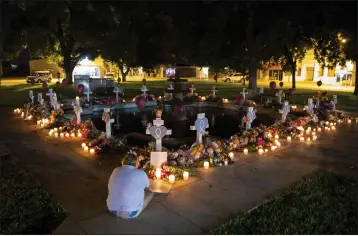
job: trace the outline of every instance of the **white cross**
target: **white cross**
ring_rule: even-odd
[[[42,106],[44,101],[44,99],[43,101],[42,94],[43,93],[38,93],[38,98],[37,96],[38,101]]]
[[[116,88],[115,86],[113,91],[116,95],[116,101],[118,104],[119,100],[119,93],[123,94],[123,90],[119,87],[116,86]]]
[[[173,83],[169,83],[168,86],[168,90],[174,90]]]
[[[285,101],[283,106],[282,109],[282,122],[285,122],[286,120],[286,118],[288,114],[290,111],[290,106],[288,101]]]
[[[158,118],[154,120],[153,121],[153,126],[147,128],[146,133],[151,135],[155,138],[156,142],[156,150],[157,152],[161,152],[162,150],[162,138],[166,135],[171,135],[172,133],[172,131],[167,129],[164,125],[164,120],[160,119],[162,118]]]
[[[87,98],[87,102],[90,102],[90,94],[92,94],[91,90],[90,92],[90,87],[88,87],[88,89],[83,93],[86,94]]]
[[[33,91],[31,90],[29,90],[29,98],[31,103],[34,103],[34,98]]]
[[[196,130],[196,142],[197,144],[201,144],[202,142],[202,137],[205,132],[205,128],[206,130],[209,126],[208,120],[205,116],[205,113],[198,113],[197,115],[197,119],[194,126],[190,126],[191,131],[192,130]]]
[[[195,89],[196,90],[194,86],[194,84],[191,84],[193,85],[189,88],[191,96],[195,95],[194,94]]]
[[[320,100],[317,98],[315,106],[316,109],[318,109],[320,105]]]
[[[56,93],[53,93],[52,98],[52,105],[55,110],[59,107],[57,105],[58,103],[57,97]]]
[[[80,100],[78,96],[76,96],[74,107],[74,111],[76,115],[77,121],[77,123],[76,121],[77,125],[80,125],[81,121],[81,114],[83,111],[80,105]]]
[[[247,91],[246,93],[246,88],[243,88],[242,92],[239,93],[242,95],[242,96],[244,100],[245,102],[246,100],[246,96],[248,93]]]
[[[49,92],[45,94],[48,96],[49,96],[51,106],[53,106],[53,90],[51,88],[47,91]]]
[[[278,103],[281,104],[282,104],[282,98],[286,97],[285,96],[285,95],[282,90],[279,90],[275,95],[277,98],[278,96]]]
[[[216,92],[218,92],[218,90],[216,90],[216,86],[213,86],[212,91],[212,97],[215,98],[216,96]]]
[[[104,108],[104,110],[103,114],[102,119],[106,124],[106,137],[109,138],[111,137],[111,123],[114,123],[114,119],[109,118],[111,117],[110,112],[110,108]]]
[[[305,107],[308,114],[312,116],[314,113],[314,109],[313,111],[314,107],[313,100],[312,98],[308,98],[308,103],[306,107]]]
[[[143,95],[146,96],[146,92],[149,91],[145,85],[143,85],[141,89],[141,92],[143,92]]]
[[[265,88],[261,87],[259,89],[259,93],[261,96],[264,92],[264,89]]]
[[[246,119],[247,117],[246,126],[246,130],[250,130],[251,129],[251,125],[253,121],[256,117],[256,114],[253,108],[254,107],[248,107],[247,112]]]

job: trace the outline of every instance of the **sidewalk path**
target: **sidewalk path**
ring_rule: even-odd
[[[17,118],[13,118],[10,111],[1,109],[3,116],[0,117],[1,130],[0,139],[0,155],[9,150],[20,159],[23,165],[27,167],[52,194],[57,201],[68,211],[69,217],[52,233],[57,234],[202,234],[218,226],[233,217],[246,211],[270,198],[281,190],[320,168],[324,168],[356,174],[358,163],[358,156],[356,152],[355,141],[358,137],[358,124],[345,124],[339,125],[336,134],[324,134],[318,142],[309,145],[296,143],[284,146],[280,151],[264,156],[251,155],[245,156],[240,155],[235,157],[236,161],[235,165],[205,170],[200,170],[200,178],[190,178],[188,182],[180,181],[176,182],[168,195],[160,194],[156,195],[153,201],[143,213],[135,220],[119,220],[108,214],[105,202],[107,195],[107,182],[111,172],[109,168],[100,168],[94,159],[83,155],[78,150],[79,142],[68,142],[49,140],[37,134],[35,127]]]

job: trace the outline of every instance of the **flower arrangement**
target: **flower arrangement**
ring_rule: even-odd
[[[166,181],[168,181],[170,175],[174,175],[176,180],[182,180],[184,171],[190,172],[189,173],[189,175],[192,176],[197,176],[198,174],[195,170],[191,169],[187,169],[179,167],[174,166],[170,166],[165,163],[163,163],[161,167],[161,175],[160,179],[162,179]],[[143,169],[147,174],[149,179],[157,179],[156,174],[155,176],[156,168],[152,167],[148,167],[144,169]]]
[[[95,139],[98,138],[101,133],[102,132],[98,131],[91,120],[86,120],[86,121],[81,123],[80,125],[80,129],[82,132],[82,137],[91,139]]]
[[[192,156],[196,159],[197,159],[203,156],[205,152],[203,144],[193,144],[191,148],[190,147],[190,152],[191,156]]]
[[[127,142],[126,137],[120,138],[111,137],[107,138],[105,135],[105,133],[103,133],[96,139],[94,139],[89,142],[88,145],[89,148],[94,148],[95,152],[96,153],[97,153],[111,149],[118,150],[118,149],[122,149],[126,146]]]

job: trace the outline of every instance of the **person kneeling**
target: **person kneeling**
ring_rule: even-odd
[[[109,194],[107,200],[107,206],[112,215],[125,219],[135,218],[145,209],[153,198],[154,194],[148,190],[149,184],[149,180],[146,174],[143,170],[138,169],[140,165],[140,162],[125,157],[122,161],[122,168],[118,167],[113,171],[109,180],[108,187]]]

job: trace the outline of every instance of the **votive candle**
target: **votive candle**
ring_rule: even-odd
[[[170,174],[168,180],[169,178],[169,183],[173,183],[172,184],[175,182],[175,178],[174,174]]]
[[[244,155],[247,155],[248,153],[248,149],[246,147],[243,151]]]
[[[189,178],[189,172],[188,171],[184,171],[183,174],[183,178],[184,180],[188,180]]]
[[[161,179],[161,168],[156,168],[156,170],[155,175],[157,179]]]
[[[204,167],[204,169],[209,169],[209,165],[210,166],[208,161],[205,161],[203,165]]]

